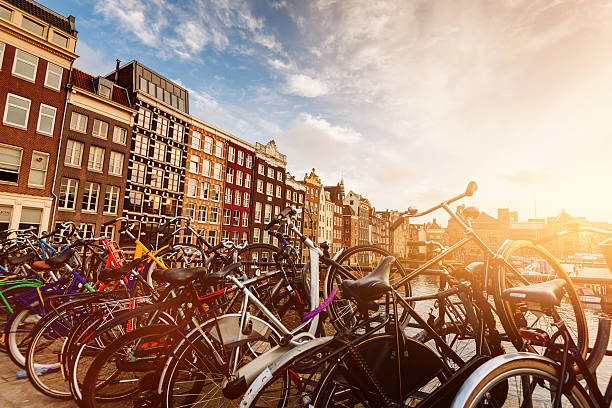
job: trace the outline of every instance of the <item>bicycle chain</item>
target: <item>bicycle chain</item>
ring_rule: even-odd
[[[378,393],[386,407],[390,407],[396,405],[393,402],[382,388],[378,381],[374,377],[374,375],[367,363],[361,354],[351,343],[350,339],[344,338],[343,340],[349,352],[349,355],[351,358],[366,374],[371,383],[376,389]]]

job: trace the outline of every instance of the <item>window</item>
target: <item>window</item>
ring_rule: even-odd
[[[249,154],[249,155],[246,156],[246,167],[250,169],[252,168],[253,162],[253,156]]]
[[[99,138],[103,139],[107,139],[108,131],[108,123],[100,120],[98,119],[94,119],[92,133],[93,136]]]
[[[195,216],[196,204],[192,203],[190,203],[185,206],[185,216],[186,216],[193,220],[195,219]]]
[[[242,195],[240,191],[236,190],[234,196],[234,205],[238,206],[242,205],[241,204]]]
[[[260,234],[260,229],[258,228],[254,228],[253,231],[253,243],[257,243],[259,242]]]
[[[142,163],[134,163],[134,166],[132,170],[131,177],[131,181],[137,183],[141,184],[145,184],[146,176],[146,165]]]
[[[61,35],[54,31],[53,36],[51,41],[57,45],[58,45],[65,48],[68,46],[68,37]]]
[[[274,176],[274,169],[270,167],[268,167],[268,177],[272,178],[273,180]]]
[[[212,207],[210,210],[210,223],[215,224],[217,224],[219,221],[219,208],[215,207]]]
[[[291,200],[291,192],[292,191],[288,190],[286,192],[286,198],[287,200]]]
[[[272,215],[272,207],[270,204],[266,204],[265,207],[264,219],[264,223],[268,223],[271,221]]]
[[[18,77],[34,82],[36,77],[38,61],[38,57],[32,55],[21,50],[17,49],[15,55],[13,67],[12,74]]]
[[[234,180],[234,175],[235,171],[234,168],[228,168],[227,170],[226,179],[226,183],[228,183],[233,184]]]
[[[265,169],[264,165],[260,163],[258,166],[258,174],[263,175],[265,175]]]
[[[279,171],[277,171],[277,180],[279,181],[283,181],[283,173]]]
[[[234,163],[235,161],[236,151],[234,147],[232,146],[228,146],[228,161]]]
[[[201,182],[200,197],[202,199],[203,199],[207,200],[209,197],[209,183],[207,182]]]
[[[160,189],[163,188],[163,184],[164,172],[162,169],[156,168],[152,168],[150,172],[151,176],[150,179],[150,183],[152,187]]]
[[[28,186],[33,187],[42,187],[44,188],[46,181],[47,170],[49,158],[49,154],[41,152],[33,151],[30,172],[28,182]]]
[[[170,191],[174,192],[178,192],[179,190],[179,173],[169,172],[168,177],[168,185],[167,189]],[[196,190],[197,188],[197,182],[196,184]]]
[[[64,210],[74,210],[78,185],[78,180],[66,178],[63,178],[60,187],[60,192],[58,202],[58,208]]]
[[[231,209],[224,209],[223,224],[226,225],[230,225],[231,223],[231,216],[232,212]]]
[[[262,242],[268,244],[270,240],[270,237],[268,233],[264,230],[262,236]],[[262,253],[262,260],[267,260],[268,256],[267,252],[263,252],[265,253]]]
[[[219,202],[220,200],[221,189],[219,185],[213,185],[212,191],[211,200],[215,202]]]
[[[81,223],[79,226],[83,232],[83,238],[93,238],[94,234],[95,228],[94,224],[86,223]]]
[[[222,164],[220,163],[215,163],[214,166],[213,178],[217,180],[221,180],[222,178]]]
[[[233,236],[232,240],[236,246],[239,242],[240,234],[238,231],[234,231],[232,235]]]
[[[278,206],[274,206],[274,215],[278,215],[280,212],[280,207]]]
[[[114,127],[113,136],[113,142],[118,144],[125,145],[127,141],[127,129],[120,127],[116,126]]]
[[[191,155],[190,158],[189,171],[192,173],[197,174],[199,170],[199,157],[195,155]]]
[[[68,140],[67,142],[66,153],[64,163],[66,166],[73,167],[80,167],[82,163],[82,157],[84,146],[85,145],[81,142],[73,140]]]
[[[247,227],[248,225],[248,217],[249,213],[247,212],[243,212],[242,215],[242,227]]]
[[[158,141],[155,141],[155,143],[153,151],[153,157],[154,159],[162,162],[166,162],[166,145]]]
[[[208,207],[204,205],[200,205],[198,211],[198,222],[207,222],[208,208]]]
[[[217,231],[213,230],[210,230],[209,232],[208,241],[212,246],[216,245]]]
[[[251,174],[247,173],[245,175],[244,187],[249,188],[251,188]]]
[[[160,116],[159,116],[157,120],[157,126],[156,131],[159,135],[166,136],[167,136],[168,132],[168,121],[167,119]]]
[[[174,123],[173,130],[173,134],[172,136],[173,140],[178,141],[176,142],[182,143],[183,139],[183,133],[184,129],[183,126],[177,123]]]
[[[56,108],[52,106],[41,104],[39,114],[37,128],[37,132],[43,134],[52,136],[54,128],[56,115]]]
[[[241,212],[237,210],[234,210],[233,215],[233,226],[240,226]]]
[[[28,120],[31,103],[29,99],[9,93],[7,96],[4,118],[4,123],[26,129]]]
[[[4,19],[5,20],[10,21],[11,19],[12,14],[12,10],[1,5],[0,6],[0,18]]]
[[[113,215],[117,214],[119,198],[119,194],[120,188],[115,186],[107,186],[106,191],[104,205],[104,213],[107,214]]]
[[[63,72],[63,68],[49,62],[47,64],[47,68],[44,85],[48,87],[56,90],[60,89]]]
[[[182,167],[181,164],[181,159],[182,157],[181,150],[175,147],[171,147],[170,149],[169,147],[170,153],[170,164],[177,167]]]
[[[211,173],[211,163],[209,160],[205,159],[203,159],[202,166],[202,174],[207,177],[210,177]]]
[[[2,65],[5,48],[5,44],[0,42],[0,71]],[[0,6],[0,17],[1,19],[2,6]]]
[[[276,196],[277,198],[281,198],[282,196],[282,189],[280,185],[277,185],[276,188]]]
[[[100,185],[97,183],[86,182],[83,194],[82,209],[85,212],[97,212],[98,201],[100,188]]]
[[[264,184],[262,180],[257,180],[257,192],[263,194],[264,192]]]
[[[235,184],[239,186],[242,186],[243,184],[243,172],[239,170],[237,170],[236,173],[236,180]]]
[[[148,144],[149,138],[141,134],[136,134],[135,140],[134,143],[134,152],[145,157],[148,156]]]
[[[44,26],[24,16],[22,20],[21,27],[37,35],[42,37],[44,33]]]
[[[250,193],[248,192],[244,192],[243,205],[245,207],[249,207],[250,205]]]
[[[105,149],[97,146],[90,146],[88,164],[88,170],[99,172],[102,172],[103,168]]]
[[[197,187],[198,181],[195,179],[188,179],[187,186],[187,196],[190,197],[195,198],[197,195]]]
[[[274,194],[274,186],[273,184],[268,182],[267,184],[266,182],[266,194],[269,196],[273,196]]]
[[[110,156],[108,173],[111,175],[122,176],[123,167],[124,161],[124,154],[116,151],[111,151]]]
[[[238,150],[238,157],[237,164],[241,166],[245,165],[244,164],[244,155],[245,157],[244,151],[240,150]]]
[[[230,232],[228,231],[224,231],[222,232],[223,236],[222,237],[223,241],[229,241],[230,237]]]
[[[254,218],[256,222],[261,222],[262,210],[262,203],[258,202],[256,202],[255,205],[255,211]]]
[[[204,151],[209,154],[212,154],[213,146],[213,138],[209,136],[205,136],[204,143]]]
[[[101,229],[101,235],[109,238],[109,240],[113,240],[114,238],[115,225],[108,225],[106,226],[102,226]]]
[[[218,140],[217,139],[215,146],[215,156],[219,158],[223,158],[224,156],[224,143]]]
[[[129,195],[129,199],[126,205],[129,207],[125,208],[129,211],[141,212],[141,210],[143,202],[143,197],[144,197],[143,193],[135,191],[130,191]]]
[[[72,112],[71,118],[70,129],[76,131],[83,133],[85,133],[87,128],[88,117],[85,115],[76,112]]]
[[[136,123],[140,126],[146,129],[150,129],[151,120],[152,114],[151,112],[142,108],[139,108],[139,111]]]
[[[228,204],[232,204],[232,190],[228,188],[227,188],[225,192],[225,203]]]
[[[194,149],[199,150],[201,149],[201,145],[202,139],[201,141],[202,136],[200,132],[194,131],[192,131],[191,140],[191,147]]]
[[[303,204],[303,197],[304,197],[302,193],[300,193],[298,197],[298,202],[301,204]]]

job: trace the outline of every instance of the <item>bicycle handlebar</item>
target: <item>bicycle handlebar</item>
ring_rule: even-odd
[[[160,232],[164,230],[171,224],[178,220],[185,220],[189,222],[191,221],[191,218],[186,216],[177,216],[173,218],[172,218],[163,224],[158,227],[158,232]]]
[[[410,218],[413,217],[420,217],[428,214],[444,206],[444,205],[448,205],[465,197],[473,196],[478,187],[476,181],[470,181],[467,186],[464,192],[448,200],[446,200],[439,204],[427,210],[420,212],[410,214],[410,210],[403,213],[402,216]]]

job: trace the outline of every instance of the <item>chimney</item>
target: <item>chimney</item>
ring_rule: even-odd
[[[119,71],[121,59],[117,59],[116,62],[116,68],[115,72],[114,81],[116,84],[118,83]]]

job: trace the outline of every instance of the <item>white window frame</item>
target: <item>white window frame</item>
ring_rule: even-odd
[[[104,161],[106,153],[105,149],[101,147],[93,145],[91,145],[89,149],[88,155],[88,159],[87,170],[89,171],[96,172],[100,173],[103,172],[104,165]],[[92,160],[92,154],[94,155],[93,158],[95,160],[97,155],[93,152],[99,152],[101,149],[102,153],[100,164],[102,164],[101,165],[99,170],[91,166]]]
[[[234,163],[236,158],[236,149],[232,146],[228,146],[228,156],[227,160],[230,162]]]
[[[107,140],[108,136],[108,133],[109,123],[100,119],[96,118],[94,118],[92,129],[92,136],[100,139]],[[102,125],[106,125],[106,133],[103,135],[98,132],[104,126]],[[100,126],[95,126],[98,124]]]
[[[111,175],[118,176],[122,176],[125,157],[125,154],[120,152],[112,151],[111,152],[109,156],[109,161],[108,174]],[[121,158],[121,162],[117,172],[114,170],[117,168],[116,163],[116,159],[113,158],[118,156]]]
[[[199,132],[194,130],[192,131],[191,140],[191,148],[197,150],[201,150],[202,146],[202,134]],[[194,143],[197,141],[197,144]]]
[[[225,147],[223,142],[219,140],[217,140],[215,144],[215,156],[222,159],[223,157],[224,159],[223,153],[224,155],[224,149]]]
[[[14,61],[12,69],[12,74],[17,77],[24,79],[31,82],[35,82],[37,73],[37,69],[39,60],[39,58],[33,55],[19,49],[16,49],[15,54]],[[34,70],[32,78],[17,72],[16,71],[17,64],[18,60],[23,63],[34,66]],[[23,53],[28,55],[36,59],[36,63],[35,64],[31,62],[26,60],[19,56],[19,53]]]
[[[84,149],[84,144],[83,142],[71,139],[68,139],[67,142],[65,156],[64,161],[64,165],[68,167],[81,168],[82,166],[82,161]],[[75,158],[74,153],[74,145],[80,145],[80,153],[78,159],[78,164],[73,163],[73,159]],[[68,157],[68,144],[72,142],[73,146],[70,150],[71,154]],[[70,162],[66,162],[68,158],[70,158]]]
[[[100,197],[100,184],[93,182],[86,182],[83,192],[83,197],[81,205],[81,211],[88,213],[96,213],[98,210],[98,205]],[[85,195],[88,191],[90,192],[93,190],[90,188],[88,189],[88,183],[89,187],[93,186],[98,187],[94,190],[96,191],[96,196],[94,204],[93,209],[88,208],[84,210],[82,205],[87,204],[87,207],[90,207],[91,201],[91,193],[88,200],[86,202]]]
[[[118,144],[125,145],[126,145],[127,141],[127,129],[119,126],[114,126],[113,133],[113,142]],[[122,140],[120,139],[118,138],[122,138]]]
[[[27,98],[17,95],[9,93],[7,95],[3,120],[3,123],[23,129],[27,129],[29,119],[29,115],[31,108],[31,100]],[[8,101],[12,97],[19,99],[23,101],[27,101],[28,106],[25,119],[25,124],[23,125],[17,123],[9,122],[7,119],[9,108],[9,106],[15,107],[15,108],[24,110],[24,108]]]
[[[246,188],[251,188],[251,181],[252,177],[250,173],[245,173],[244,186]]]
[[[222,164],[220,163],[214,163],[213,176],[214,179],[218,180],[222,180]]]
[[[88,119],[90,118],[86,115],[78,112],[72,112],[71,114],[70,125],[70,129],[74,131],[82,133],[86,133],[87,131]],[[83,120],[84,117],[84,128],[82,131],[80,128],[81,123],[82,125]],[[74,128],[73,125],[73,118],[77,118]]]
[[[49,160],[49,153],[38,151],[33,151],[31,164],[30,169],[30,173],[28,177],[28,187],[40,188],[44,188],[46,184],[46,182]],[[44,170],[40,169],[35,169],[33,168],[34,164],[34,158],[36,154],[43,156],[46,156],[47,160],[46,159],[46,164]],[[31,182],[31,177],[33,169],[35,171],[40,171],[44,172],[44,176],[43,183],[41,184],[36,184]]]
[[[41,103],[40,106],[38,119],[37,126],[37,133],[38,133],[49,136],[53,136],[53,131],[55,127],[55,121],[57,113],[57,109],[56,107],[44,104]],[[45,131],[40,129],[41,124],[41,120],[43,116],[50,117],[52,120],[51,129],[50,133]],[[46,108],[53,110],[53,116],[43,113],[43,107]]]
[[[78,190],[78,187],[79,181],[75,179],[69,178],[63,178],[60,184],[60,193],[58,197],[58,208],[59,210],[63,210],[74,211],[76,206]],[[74,203],[73,201],[72,207],[64,206],[62,207],[60,203],[61,199],[61,184],[62,186],[64,180],[67,180],[68,182],[66,189],[66,194],[68,194],[68,192],[71,187],[74,188]],[[67,196],[66,195],[66,205],[68,202]],[[74,186],[71,185],[74,184]]]
[[[45,76],[45,80],[44,83],[45,87],[58,91],[60,90],[63,76],[63,68],[50,62],[47,63],[47,68]],[[50,72],[52,76],[53,75],[58,76],[57,87],[49,83]],[[56,68],[60,72],[53,72]]]
[[[234,183],[234,179],[235,169],[231,167],[229,167],[227,168],[226,177],[226,183],[232,184]]]
[[[195,179],[189,178],[187,184],[187,197],[189,197],[193,198],[197,197],[198,183],[199,182]]]
[[[208,200],[210,196],[210,186],[208,182],[201,182],[200,185],[200,199]]]
[[[119,203],[120,187],[117,186],[107,185],[105,193],[105,199],[103,211],[103,214],[108,215],[116,215],[118,211],[119,205]],[[109,202],[109,210],[107,210],[107,197],[109,193],[109,189],[111,194],[113,194],[113,192],[117,192],[114,196],[116,198],[114,207],[114,211],[109,211],[113,209],[113,207],[111,207]],[[111,200],[112,198],[113,196],[111,196]]]

